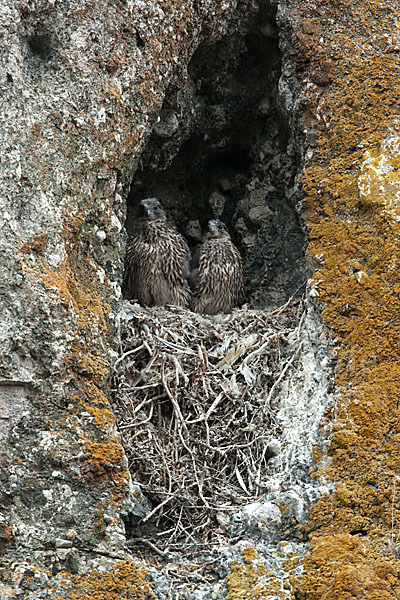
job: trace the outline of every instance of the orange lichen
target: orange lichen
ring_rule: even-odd
[[[103,390],[88,378],[80,378],[78,387],[79,395],[75,395],[70,398],[75,403],[84,403],[89,404],[98,408],[109,408],[110,404],[108,399]]]
[[[99,282],[93,276],[89,276],[89,268],[83,275],[81,266],[67,259],[56,269],[44,261],[40,264],[32,265],[22,259],[22,267],[25,274],[33,279],[41,281],[47,289],[53,290],[57,295],[59,306],[72,312],[76,319],[76,329],[75,340],[70,347],[70,361],[78,371],[91,377],[95,383],[101,384],[109,373],[109,362],[104,356],[104,351],[93,342],[95,335],[100,336],[105,335],[108,331],[107,315],[111,310],[109,305],[98,291]]]
[[[107,518],[107,523],[104,517],[110,507],[114,507],[115,503],[114,501],[100,502],[92,515],[90,515],[91,528],[99,533],[104,533],[106,529],[110,522]],[[112,520],[115,524],[116,519]]]
[[[323,309],[322,315],[336,342],[337,365],[334,376],[341,395],[337,405],[328,465],[324,462],[323,475],[338,484],[332,496],[324,496],[313,508],[307,530],[311,539],[311,553],[305,563],[305,574],[294,583],[297,598],[333,600],[363,598],[393,600],[400,597],[400,560],[388,550],[388,541],[400,528],[400,504],[393,501],[393,479],[400,470],[400,336],[400,250],[398,229],[400,180],[398,107],[400,100],[400,63],[385,36],[392,35],[400,18],[399,7],[388,0],[342,0],[329,3],[324,12],[324,28],[318,46],[318,64],[311,64],[311,70],[321,70],[321,52],[327,59],[335,57],[334,69],[330,69],[330,87],[314,100],[318,116],[317,141],[313,157],[314,165],[305,172],[304,185],[307,195],[307,216],[310,228],[309,253],[315,257],[320,267],[311,284]]]
[[[53,267],[46,261],[34,265],[26,261],[20,252],[21,267],[25,275],[35,280],[40,280],[46,288],[54,290],[57,295],[60,305],[72,309],[77,318],[77,329],[83,331],[90,331],[95,325],[99,332],[105,333],[108,329],[106,316],[110,311],[110,306],[97,291],[99,284],[91,268],[82,269],[82,265],[70,259],[63,261],[57,268]]]
[[[264,598],[267,591],[266,584],[266,569],[264,565],[244,565],[237,563],[233,563],[231,566],[231,573],[227,575],[228,593],[225,600],[236,600],[240,599],[255,600]]]
[[[97,408],[89,405],[83,402],[81,402],[82,405],[92,416],[96,425],[99,429],[103,429],[111,425],[115,425],[115,417],[113,413],[109,410],[105,408]]]
[[[14,534],[13,529],[11,525],[5,522],[1,522],[3,523],[0,523],[0,551],[3,551],[5,547],[9,546],[12,542],[14,539]]]
[[[76,343],[71,345],[71,350],[77,370],[83,374],[91,376],[93,381],[100,384],[109,374],[109,362],[101,355],[97,354],[97,355],[90,351],[84,346],[78,343]]]
[[[67,312],[71,317],[68,328],[65,332],[65,339],[69,340],[65,356],[58,361],[60,377],[64,377],[68,370],[75,372],[74,386],[71,385],[70,401],[76,408],[76,416],[82,415],[82,405],[86,412],[90,414],[93,422],[104,433],[102,443],[98,442],[98,431],[95,441],[85,437],[81,442],[84,450],[82,472],[89,480],[91,484],[106,491],[103,512],[108,510],[109,506],[120,502],[127,488],[129,473],[126,469],[123,450],[113,432],[114,418],[109,408],[109,403],[101,386],[105,386],[109,377],[109,362],[104,355],[104,339],[109,333],[108,317],[112,310],[107,301],[107,292],[100,283],[95,263],[79,255],[81,245],[77,239],[82,233],[83,218],[78,214],[66,216],[66,223],[63,232],[63,239],[67,258],[57,267],[47,262],[45,255],[37,257],[30,256],[24,247],[19,256],[25,276],[36,284],[42,284],[46,291],[53,293],[57,301],[54,312],[56,319],[60,314],[61,322]],[[91,427],[86,434],[90,435]],[[62,420],[58,424],[63,427]]]
[[[95,442],[88,439],[83,439],[88,455],[88,462],[91,466],[93,471],[102,474],[106,471],[117,466],[121,468],[122,464],[123,450],[120,444],[115,436],[110,436],[108,442]]]
[[[244,562],[246,563],[250,563],[254,560],[260,558],[258,554],[253,547],[248,547],[244,549],[242,553]]]
[[[131,559],[127,559],[118,563],[109,571],[105,573],[101,573],[96,571],[91,571],[79,577],[68,575],[67,579],[68,583],[68,591],[61,597],[55,598],[55,600],[117,600],[133,598],[136,600],[152,600],[157,598],[152,590],[153,586],[153,582],[149,580],[149,575],[148,570],[136,564]]]
[[[280,509],[282,514],[286,516],[290,514],[290,508],[286,505],[284,501],[281,501],[279,504]]]
[[[267,570],[264,564],[260,562],[260,558],[254,548],[248,547],[243,550],[243,560],[245,564],[235,563],[231,563],[231,572],[227,577],[228,592],[226,596],[226,600],[262,600],[272,595],[276,598],[288,598],[288,593],[282,587],[282,581]]]
[[[301,591],[297,597],[301,600],[349,600],[356,598],[365,598],[377,600],[393,600],[399,596],[393,593],[398,587],[398,573],[389,557],[384,557],[366,547],[357,537],[346,534],[335,536],[315,537],[311,544],[311,555],[306,558],[305,567]],[[314,572],[319,572],[319,578],[315,577]]]
[[[120,501],[125,491],[130,477],[129,472],[124,465],[125,462],[123,449],[115,435],[110,435],[106,442],[95,442],[86,438],[82,438],[82,444],[87,462],[87,474],[96,485],[101,487],[108,486],[113,482],[113,490],[110,495],[110,502]]]
[[[76,269],[65,260],[57,269],[52,268],[48,265],[42,265],[41,277],[45,285],[57,291],[61,303],[71,305],[78,316],[78,326],[83,328],[94,323],[104,331],[107,329],[104,314],[109,307],[94,291],[98,282],[90,279],[85,282],[78,279],[79,268],[75,264]]]

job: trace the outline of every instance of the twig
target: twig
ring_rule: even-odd
[[[263,411],[265,414],[266,407],[268,407],[270,401],[274,393],[276,388],[282,380],[290,366],[291,366],[294,360],[302,347],[302,342],[297,348],[295,353],[292,356],[287,362],[281,372],[278,378],[274,383],[265,401],[265,403],[263,407]]]
[[[174,499],[174,495],[170,495],[172,496],[166,498],[151,511],[150,513],[146,514],[146,516],[141,519],[142,522],[146,522],[156,513],[165,505],[169,502]]]
[[[144,349],[144,344],[143,344],[138,347],[128,351],[124,353],[115,361],[114,365],[114,369],[116,369],[117,365],[123,361],[129,356],[135,354],[141,350],[143,347]]]
[[[169,557],[170,552],[160,550],[158,547],[149,540],[145,538],[139,537],[137,538],[132,538],[126,541],[127,546],[129,547],[131,546],[135,546],[138,542],[147,545],[148,547],[159,555],[166,558]]]

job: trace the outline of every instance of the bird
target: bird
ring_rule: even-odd
[[[165,211],[157,198],[144,198],[140,203],[144,216],[137,220],[135,230],[128,241],[125,259],[125,269],[123,285],[125,296],[128,300],[135,299],[141,304],[147,306],[161,306],[169,304],[185,307],[189,307],[191,292],[188,282],[190,262],[190,251],[186,241],[173,224],[168,222]]]
[[[230,235],[224,223],[217,219],[208,221],[208,229],[203,242],[195,248],[191,261],[191,268],[189,280],[192,290],[192,302],[191,307],[194,312],[212,315],[231,312],[233,308],[240,306],[244,301],[243,263],[239,251],[232,242]]]

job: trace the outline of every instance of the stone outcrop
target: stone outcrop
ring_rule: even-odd
[[[302,599],[361,597],[393,599],[399,597],[398,508],[398,349],[397,334],[399,326],[397,233],[399,213],[396,192],[399,188],[399,177],[396,170],[398,137],[399,53],[398,7],[386,2],[370,3],[345,1],[314,4],[295,2],[281,3],[278,13],[284,52],[288,59],[283,69],[282,88],[288,109],[297,121],[297,131],[305,136],[305,168],[302,180],[306,196],[303,211],[309,227],[311,240],[308,250],[318,269],[310,283],[310,289],[322,311],[322,316],[335,342],[336,365],[333,372],[339,396],[329,415],[333,424],[327,463],[321,457],[319,476],[335,483],[335,492],[320,499],[312,509],[306,530],[311,540],[311,552],[305,560],[303,577],[296,581],[295,592]]]
[[[234,547],[221,551],[219,571],[226,584],[192,593],[192,598],[297,598],[303,600],[358,598],[393,600],[399,597],[399,364],[398,123],[400,15],[394,2],[355,0],[329,1],[275,0],[271,3],[199,0],[177,2],[137,0],[63,3],[51,0],[5,0],[0,13],[1,40],[0,65],[2,152],[0,178],[1,270],[0,321],[0,517],[1,593],[7,598],[136,598],[170,597],[165,579],[133,560],[125,543],[124,514],[146,514],[148,502],[132,482],[109,400],[111,367],[117,355],[125,215],[131,180],[141,160],[144,166],[131,190],[132,203],[152,179],[154,191],[167,190],[167,204],[194,243],[202,225],[204,203],[174,203],[173,180],[186,152],[197,154],[207,182],[182,183],[190,193],[199,185],[209,211],[224,211],[244,255],[253,306],[273,306],[295,291],[308,272],[316,270],[308,286],[307,314],[299,329],[304,339],[294,369],[281,381],[278,417],[285,431],[272,465],[278,474],[263,502],[241,510],[235,535],[243,536]],[[253,94],[258,120],[246,119],[246,97],[235,93],[235,71],[220,64],[226,95],[211,107],[213,72],[205,70],[207,46],[215,49],[224,37],[234,57],[251,56],[248,71],[265,72],[259,51],[245,55],[254,38],[277,58],[264,83],[279,88],[264,95],[262,85]],[[259,122],[270,123],[280,115],[281,131],[260,141]],[[221,159],[214,171],[209,170],[203,141],[210,140],[209,156]],[[302,257],[303,221],[310,236],[307,258]],[[248,130],[252,141],[237,145]],[[259,532],[267,524],[268,536],[260,540]],[[176,213],[180,208],[189,218],[185,221]],[[326,332],[334,344],[334,361]],[[226,144],[231,153],[217,154]],[[127,226],[134,217],[129,206]],[[203,139],[193,136],[200,126]]]
[[[115,357],[118,307],[124,242],[123,225],[127,187],[171,79],[181,79],[193,50],[204,37],[211,39],[227,33],[240,12],[235,2],[154,3],[150,2],[59,3],[48,0],[37,1],[3,2],[0,19],[3,41],[1,55],[2,163],[1,176],[1,349],[0,353],[1,431],[1,544],[3,552],[3,581],[24,598],[43,584],[41,570],[55,574],[63,569],[78,574],[88,567],[109,566],[123,556],[124,534],[120,515],[123,504],[137,503],[137,495],[131,486],[124,452],[116,436],[115,420],[108,402],[110,365]],[[24,577],[24,560],[41,571]]]

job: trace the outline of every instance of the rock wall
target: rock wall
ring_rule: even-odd
[[[0,17],[3,40],[0,65],[2,150],[0,194],[1,252],[0,420],[1,454],[0,542],[2,594],[7,598],[152,598],[147,569],[135,563],[127,551],[121,514],[140,508],[140,492],[132,485],[109,402],[110,367],[116,355],[126,197],[132,177],[169,89],[185,87],[187,66],[198,45],[238,31],[258,7],[234,2],[69,2],[21,0],[4,2]],[[300,170],[305,199],[298,207],[311,235],[308,252],[317,270],[309,286],[309,301],[322,311],[323,326],[312,305],[302,331],[305,339],[297,371],[282,382],[283,407],[280,416],[287,430],[282,461],[300,460],[308,471],[311,450],[316,470],[310,473],[316,484],[280,499],[280,514],[270,504],[268,516],[248,513],[250,528],[266,521],[282,541],[288,521],[279,515],[294,516],[298,534],[295,544],[269,548],[244,538],[235,550],[239,561],[232,567],[230,550],[220,576],[228,572],[226,598],[296,598],[302,600],[361,598],[393,600],[400,595],[398,480],[399,464],[399,359],[398,194],[399,10],[387,0],[335,0],[315,2],[273,0],[282,57],[279,97],[285,108],[288,136],[298,162],[291,185],[298,187]],[[308,392],[331,407],[322,419],[321,405],[308,397],[306,405],[315,417],[309,437],[306,429],[290,436],[290,426]],[[336,365],[327,360],[326,328],[335,344]],[[195,592],[191,598],[224,597],[221,589]],[[169,597],[165,582],[157,578],[157,597]],[[332,433],[327,453],[324,440],[332,423]]]
[[[3,39],[0,72],[2,124],[1,215],[1,350],[0,354],[1,428],[1,509],[2,585],[11,597],[25,598],[51,594],[48,578],[62,570],[78,574],[87,568],[107,567],[124,556],[121,505],[134,501],[124,452],[116,436],[115,420],[108,402],[110,364],[115,357],[118,308],[124,240],[124,196],[150,128],[162,104],[165,91],[173,77],[183,77],[189,57],[204,36],[210,39],[227,33],[241,9],[233,2],[77,2],[29,1],[3,3],[0,20]],[[129,561],[121,575],[134,592],[139,577]]]
[[[339,392],[339,398],[330,413],[334,425],[326,464],[322,459],[318,476],[335,483],[335,493],[323,497],[312,509],[307,529],[312,549],[305,561],[303,576],[294,582],[295,597],[303,599],[366,598],[396,599],[399,595],[398,531],[399,525],[397,480],[399,469],[398,369],[399,287],[398,262],[398,200],[399,178],[396,171],[398,138],[399,50],[398,7],[386,2],[345,1],[318,3],[279,2],[278,18],[286,60],[281,84],[287,107],[299,124],[297,129],[306,139],[303,187],[306,193],[304,211],[310,230],[311,241],[308,250],[318,269],[310,283],[310,290],[322,310],[323,319],[330,329],[336,348],[335,382]]]

